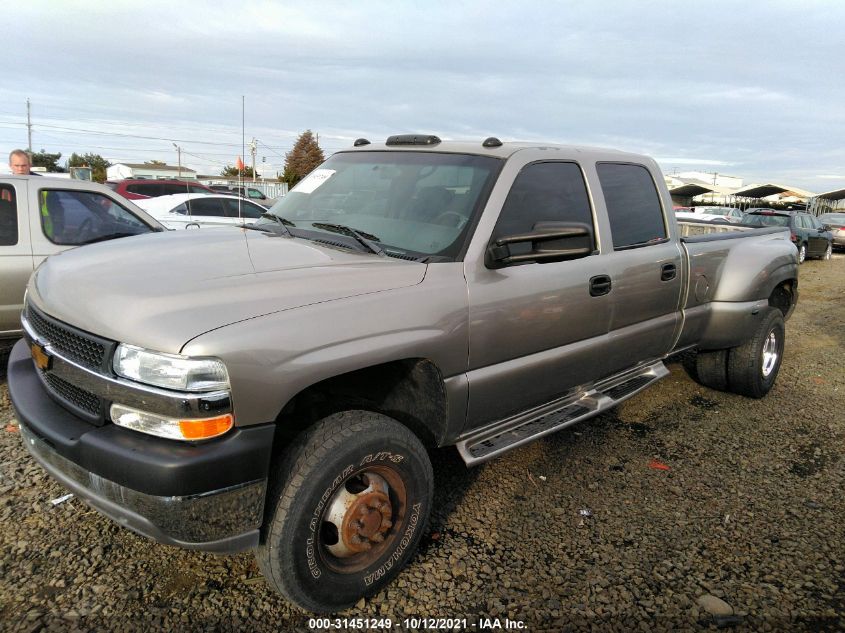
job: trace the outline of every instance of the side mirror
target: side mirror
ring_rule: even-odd
[[[527,262],[547,263],[582,258],[594,253],[592,228],[586,224],[580,223],[556,222],[536,222],[531,232],[506,236],[497,239],[488,246],[484,262],[488,268],[494,269]]]

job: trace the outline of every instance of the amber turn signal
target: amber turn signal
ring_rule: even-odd
[[[195,420],[179,420],[179,427],[184,438],[190,440],[199,440],[212,438],[223,434],[229,431],[233,425],[233,417],[230,413],[222,416],[211,418]]]

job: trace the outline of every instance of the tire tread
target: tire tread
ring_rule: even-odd
[[[299,492],[309,475],[322,466],[327,455],[341,447],[349,440],[368,432],[383,432],[386,424],[397,435],[394,439],[411,451],[424,450],[421,443],[411,431],[398,422],[384,415],[362,410],[340,412],[329,416],[299,434],[281,457],[279,464],[268,486],[264,526],[260,543],[255,552],[255,556],[263,575],[291,602],[317,612],[327,612],[326,605],[314,600],[291,580],[295,577],[293,560],[279,556],[273,547]],[[433,476],[430,462],[426,458],[430,495]],[[426,528],[427,516],[422,519],[419,528],[421,534]]]

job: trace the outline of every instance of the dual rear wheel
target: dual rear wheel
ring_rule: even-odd
[[[774,384],[782,362],[785,338],[785,327],[782,313],[776,308],[768,307],[753,334],[746,342],[732,349],[698,352],[695,363],[695,379],[705,386],[722,391],[729,391],[752,398],[762,398],[769,392]]]

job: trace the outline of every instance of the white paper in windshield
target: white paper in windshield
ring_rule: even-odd
[[[327,181],[336,171],[331,169],[316,169],[298,183],[294,189],[296,192],[310,194]]]

